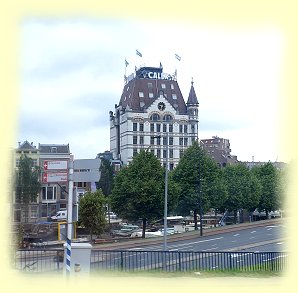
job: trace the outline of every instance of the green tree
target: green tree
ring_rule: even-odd
[[[188,215],[191,210],[194,212],[195,229],[197,229],[197,214],[200,207],[200,201],[202,205],[203,212],[205,212],[211,208],[221,208],[227,194],[224,182],[222,180],[222,171],[213,159],[199,146],[198,142],[194,142],[192,146],[187,149],[173,172],[173,179],[179,184],[181,192],[179,198],[177,211],[183,215]]]
[[[100,171],[100,178],[96,185],[97,185],[97,189],[101,189],[103,193],[107,200],[108,212],[110,212],[110,208],[109,197],[110,197],[113,185],[114,175],[114,170],[113,166],[110,162],[110,161],[104,158],[102,160],[101,158]],[[110,213],[108,213],[109,217],[108,220],[110,224]]]
[[[92,239],[92,235],[95,234],[99,235],[102,233],[106,223],[105,216],[105,205],[106,201],[104,196],[101,190],[98,190],[94,192],[88,192],[80,199],[79,204],[79,220],[82,225],[89,230],[91,241]]]
[[[38,166],[34,166],[33,160],[25,155],[20,158],[18,170],[16,172],[15,188],[16,194],[16,201],[22,205],[24,213],[24,217],[26,224],[28,221],[28,216],[29,206],[31,202],[35,202],[41,189],[41,185],[39,181],[40,173],[40,169]]]
[[[261,184],[261,194],[259,203],[257,207],[259,211],[265,210],[267,219],[269,216],[269,212],[279,209],[281,206],[281,201],[283,192],[281,185],[282,180],[280,171],[277,170],[272,163],[269,162],[263,165],[254,167],[252,171],[256,176],[259,180]]]
[[[128,220],[135,221],[142,219],[143,227],[142,237],[145,238],[146,223],[149,221],[158,219],[162,217],[164,209],[164,169],[161,165],[159,160],[150,152],[142,151],[134,157],[131,163],[120,170],[116,176],[114,181],[114,185],[111,198],[111,205],[114,212],[121,217]],[[176,202],[177,186],[173,184],[171,180],[169,180],[168,197],[168,209],[172,210]]]
[[[240,209],[246,209],[250,211],[254,210],[258,206],[260,195],[261,186],[259,181],[249,169],[248,167],[241,163],[239,163],[234,165],[230,165],[224,168],[224,177],[226,184],[228,192],[228,196],[225,205],[228,210],[234,212],[234,223],[238,222],[237,221],[237,211]]]

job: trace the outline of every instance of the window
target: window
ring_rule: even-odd
[[[177,95],[176,94],[172,94],[172,97],[173,99],[177,99]]]
[[[187,146],[188,144],[188,138],[184,138],[184,146]]]
[[[154,149],[152,149],[150,150],[153,155],[154,155]]]
[[[156,138],[157,142],[157,145],[160,145],[161,141],[161,138],[159,137]]]
[[[141,123],[139,125],[139,131],[144,131],[144,125],[145,124]]]
[[[134,148],[133,151],[133,156],[136,156],[137,154],[137,148]]]
[[[154,86],[153,85],[152,83],[147,83],[149,89],[150,89]]]
[[[173,137],[169,137],[169,145],[173,145]]]
[[[67,197],[67,191],[66,187],[67,189],[66,185],[62,185],[60,191],[61,189],[60,195],[60,199],[66,199]]]
[[[166,158],[167,157],[167,153],[166,150],[163,150],[163,158]]]
[[[163,137],[163,145],[167,145],[167,137],[165,137],[167,136]]]
[[[151,114],[150,120],[155,121],[159,121],[160,119],[160,115],[156,113],[155,112],[152,116]]]
[[[57,190],[56,186],[45,186],[43,187],[42,188],[42,200],[46,201],[49,200],[56,200],[56,192],[57,194],[56,190]]]
[[[133,136],[133,144],[136,145],[137,143],[137,136]]]
[[[170,149],[169,152],[169,158],[173,158],[173,149]]]
[[[144,136],[140,136],[140,143],[139,141],[140,145],[142,145],[144,144]]]
[[[60,204],[60,209],[66,209],[67,207],[67,205],[65,204]]]
[[[173,132],[173,125],[171,124],[169,124],[169,132]]]
[[[162,83],[161,86],[162,89],[166,89],[166,84]]]
[[[160,158],[161,156],[161,150],[159,148],[157,151],[157,158]]]
[[[187,125],[184,125],[184,133],[187,133]]]
[[[194,133],[195,131],[195,125],[191,125],[191,132]]]
[[[163,124],[163,132],[167,132],[167,124]]]
[[[51,153],[57,153],[57,147],[51,147]]]
[[[174,164],[172,163],[170,163],[170,170],[173,170],[174,168]]]
[[[183,138],[179,138],[179,145],[182,146],[183,144]]]
[[[174,89],[174,85],[172,83],[171,85],[171,89],[173,90]]]
[[[157,130],[155,131],[160,132],[161,126],[161,124],[156,124],[157,128]]]
[[[153,145],[154,145],[155,140],[153,136],[151,136],[150,139],[150,144]]]
[[[149,92],[149,98],[153,98],[154,96],[155,95],[151,92]]]
[[[144,93],[143,92],[139,92],[139,97],[144,97]]]
[[[167,114],[163,116],[163,120],[165,121],[169,121],[173,120],[173,117],[171,115]]]
[[[183,131],[183,125],[179,125],[179,132],[182,133]]]
[[[154,132],[154,123],[151,123],[150,126],[150,131],[153,132]]]
[[[133,123],[133,131],[137,131],[137,123]]]

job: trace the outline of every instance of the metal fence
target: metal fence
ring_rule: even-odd
[[[281,252],[203,252],[181,251],[127,251],[121,250],[117,251],[105,250],[93,250],[91,260],[91,269],[132,271],[161,270],[170,272],[175,271],[213,270],[218,270],[257,271],[281,271],[285,269],[287,260],[287,253]]]
[[[91,271],[98,270],[121,271],[140,271],[161,270],[169,272],[180,271],[182,272],[200,270],[249,271],[283,271],[287,265],[287,253],[283,252],[204,252],[182,251],[147,251],[143,250],[139,251],[127,250],[102,250],[92,249],[91,257],[90,261]],[[40,273],[54,271],[62,271],[64,249],[53,249],[49,250],[43,249],[31,249],[29,250],[18,250],[15,255],[14,262],[14,268],[22,271]]]
[[[13,265],[15,269],[27,272],[37,273],[62,271],[63,267],[64,255],[64,250],[62,249],[21,249],[15,252],[13,261]]]

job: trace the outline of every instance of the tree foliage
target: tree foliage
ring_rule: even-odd
[[[133,221],[136,221],[142,218],[143,226],[143,232],[142,237],[145,237],[146,221],[154,220],[162,217],[164,209],[164,196],[165,190],[164,177],[165,179],[164,170],[159,161],[151,152],[143,151],[143,150],[135,156],[130,164],[121,169],[115,178],[111,199],[112,210],[122,218]],[[177,185],[173,184],[169,175],[168,192],[168,209],[170,210],[176,205]]]
[[[282,194],[283,194],[282,187],[282,180],[281,173],[274,167],[272,163],[269,162],[261,166],[257,166],[252,169],[252,171],[259,180],[261,184],[261,191],[259,203],[257,207],[259,211],[265,210],[268,218],[268,212],[281,208]]]
[[[82,225],[89,230],[91,241],[92,239],[92,235],[95,234],[100,235],[103,231],[106,224],[105,215],[105,204],[106,202],[103,194],[101,190],[98,190],[94,192],[86,192],[79,202],[79,219]]]
[[[25,214],[25,222],[28,222],[28,212],[30,202],[35,202],[41,189],[41,184],[39,181],[40,174],[40,170],[38,166],[34,166],[33,160],[25,155],[20,158],[18,170],[16,172],[15,188],[16,194],[16,202],[17,202],[23,205]]]
[[[102,160],[101,158],[100,173],[100,179],[98,183],[97,184],[97,189],[101,189],[104,195],[104,196],[108,196],[111,194],[113,183],[114,172],[113,167],[110,163],[110,161],[104,158]]]
[[[252,211],[258,206],[260,195],[261,186],[259,181],[254,174],[250,171],[248,167],[241,163],[239,163],[234,165],[230,165],[224,168],[224,177],[228,192],[228,196],[224,206],[230,211],[234,211],[234,221],[236,221],[236,214],[237,210],[242,209],[246,209]]]
[[[188,215],[191,210],[194,211],[195,219],[195,225],[196,223],[196,213],[199,208],[200,198],[201,197],[203,212],[205,212],[212,207],[220,209],[226,197],[226,190],[225,185],[222,179],[222,171],[213,159],[209,157],[196,141],[192,146],[187,149],[173,172],[173,179],[179,184],[181,191],[178,202],[177,211],[183,215]]]

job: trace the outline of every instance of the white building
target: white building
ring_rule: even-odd
[[[127,79],[118,105],[115,105],[115,112],[110,111],[110,149],[113,154],[113,158],[127,164],[131,161],[134,155],[142,149],[149,149],[160,159],[164,166],[167,154],[166,150],[168,145],[168,168],[173,169],[178,163],[185,149],[191,145],[193,141],[198,140],[198,109],[199,105],[192,81],[187,103],[185,102],[175,76],[163,73],[163,68],[147,67],[141,67],[135,73],[130,75]]]

